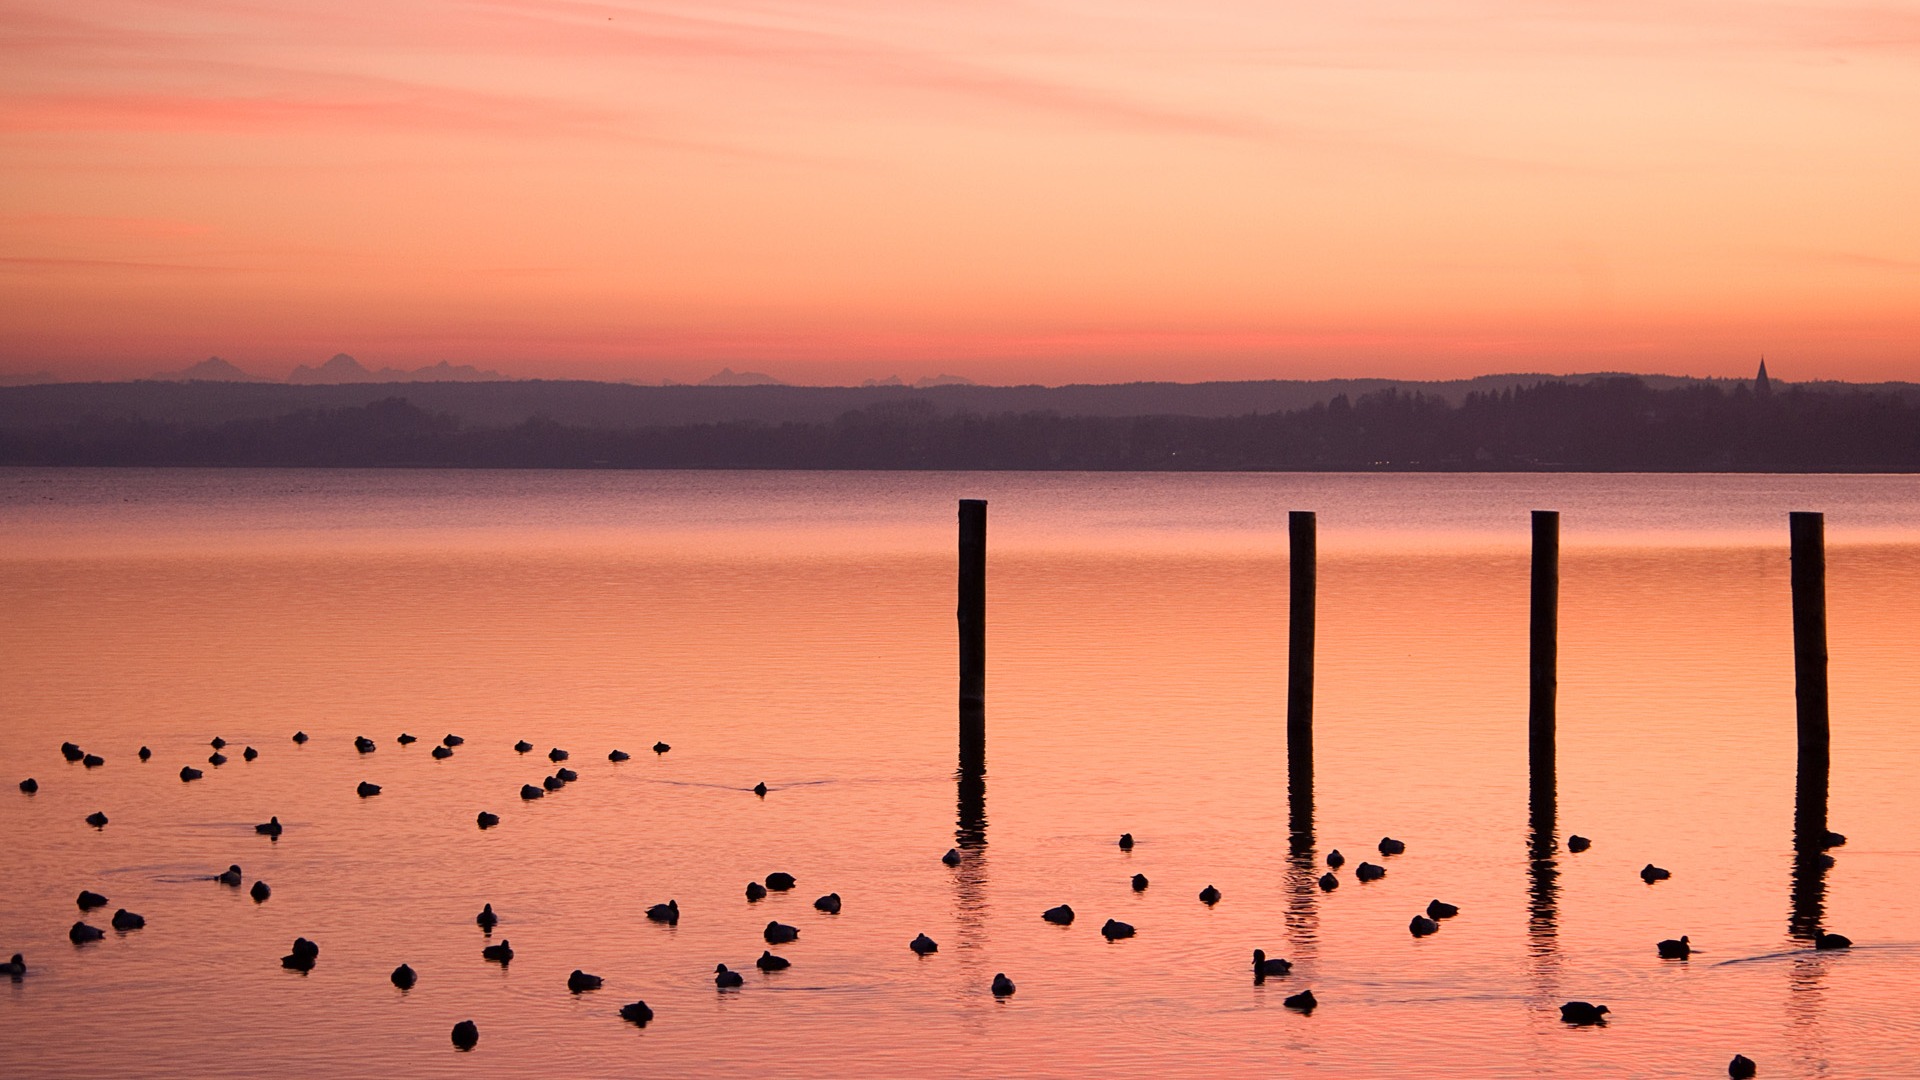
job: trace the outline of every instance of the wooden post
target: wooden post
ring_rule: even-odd
[[[1830,746],[1827,668],[1828,663],[1823,514],[1815,512],[1791,512],[1790,517],[1791,589],[1799,753],[1804,757],[1815,754],[1822,764],[1826,761]]]
[[[1316,515],[1310,511],[1290,511],[1289,516],[1290,552],[1290,625],[1287,724],[1290,768],[1297,772],[1302,766],[1311,776],[1317,570]]]
[[[1556,733],[1559,512],[1537,510],[1532,512],[1532,560],[1530,626],[1530,683],[1529,716],[1530,754],[1539,773],[1542,761],[1549,776],[1553,773]]]
[[[959,694],[961,706],[984,706],[986,566],[986,500],[959,500],[958,577],[958,606],[960,683]]]

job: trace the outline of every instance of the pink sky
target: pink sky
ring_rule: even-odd
[[[729,364],[804,383],[952,372],[991,382],[1460,375],[1513,370],[1749,374],[1761,353],[1783,378],[1920,379],[1920,6],[1751,0],[1434,0],[1395,2],[1056,0],[711,0],[647,3],[552,0],[11,0],[0,9],[0,371],[140,376],[216,354],[269,376],[347,350],[372,367],[470,362],[516,375],[693,380]]]

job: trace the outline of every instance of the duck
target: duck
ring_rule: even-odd
[[[751,790],[757,796],[764,798],[769,790],[763,782],[758,782]]]
[[[1434,898],[1429,904],[1426,910],[1427,917],[1437,920],[1451,918],[1457,916],[1460,909],[1455,905],[1446,903]]]
[[[1362,882],[1368,882],[1382,879],[1386,874],[1386,868],[1364,861],[1356,867],[1356,879]]]
[[[1015,984],[1003,973],[996,973],[991,984],[991,991],[995,997],[1006,997],[1012,995],[1016,990]]]
[[[1851,940],[1845,936],[1837,933],[1823,933],[1817,936],[1814,947],[1818,950],[1827,951],[1849,949],[1853,944]]]
[[[509,964],[514,954],[509,941],[504,938],[500,943],[484,946],[482,952],[483,959],[503,965]]]
[[[395,968],[390,975],[390,980],[394,986],[404,991],[409,990],[414,986],[417,980],[417,973],[408,965],[404,963]]]
[[[87,816],[85,823],[97,829],[102,828],[109,823],[109,818],[103,812],[97,811]]]
[[[571,783],[579,780],[579,774],[572,769],[563,767],[557,770],[556,777],[564,783]]]
[[[104,906],[109,902],[108,898],[100,894],[87,890],[83,890],[78,894],[76,902],[81,911],[85,911]]]
[[[791,966],[791,962],[764,949],[762,955],[756,961],[756,965],[761,971],[768,972],[785,970]]]
[[[354,741],[357,750],[362,754],[371,753],[376,750],[376,745],[373,740],[364,736],[357,736]]]
[[[1847,843],[1847,837],[1843,834],[1833,831],[1826,831],[1821,838],[1821,846],[1829,848],[1843,846]]]
[[[1430,935],[1438,931],[1439,927],[1438,922],[1424,915],[1417,915],[1412,917],[1409,926],[1410,933],[1416,938]]]
[[[114,930],[123,932],[142,929],[147,925],[144,917],[123,908],[116,910],[109,923]]]
[[[6,976],[17,980],[26,973],[26,967],[22,953],[14,953],[8,962],[0,963],[0,976]]]
[[[1075,914],[1070,905],[1062,904],[1055,907],[1048,909],[1042,913],[1043,920],[1056,925],[1067,926],[1074,922]]]
[[[477,1045],[479,1034],[476,1024],[471,1020],[464,1020],[455,1024],[451,1032],[451,1041],[456,1048],[461,1051],[470,1051]]]
[[[489,932],[498,924],[498,918],[492,909],[491,904],[487,903],[483,907],[482,911],[476,915],[475,920],[476,924],[485,931]]]
[[[1324,892],[1331,892],[1339,887],[1339,880],[1333,872],[1326,872],[1318,880],[1318,886]]]
[[[1111,919],[1105,922],[1101,930],[1102,935],[1109,941],[1134,937],[1136,932],[1134,927],[1130,924]]]
[[[1574,833],[1567,838],[1566,847],[1569,852],[1580,853],[1589,849],[1592,842],[1590,838]]]
[[[1283,999],[1283,1006],[1297,1011],[1310,1013],[1316,1008],[1318,1003],[1311,989],[1307,989]]]
[[[1218,903],[1221,898],[1221,892],[1211,884],[1199,891],[1198,898],[1201,902],[1210,906]]]
[[[381,786],[365,781],[358,783],[357,790],[358,797],[367,798],[379,795],[382,789]]]
[[[1657,942],[1657,954],[1664,959],[1687,959],[1691,953],[1690,940],[1686,934],[1679,939],[1668,939]]]
[[[277,816],[272,816],[268,822],[255,825],[256,834],[278,837],[283,833],[283,827],[278,821]]]
[[[152,753],[149,747],[142,745],[136,753],[140,761],[145,762],[151,759]]]
[[[317,944],[302,937],[296,939],[289,954],[281,959],[283,967],[304,972],[310,971],[315,965],[319,951]]]
[[[575,969],[570,974],[567,981],[567,985],[570,992],[577,994],[600,989],[603,984],[603,977],[586,973],[579,969]]]
[[[99,767],[104,765],[104,759],[98,755],[89,753],[84,756],[82,762],[84,767],[89,769]]]
[[[671,750],[671,746],[663,741],[658,741],[653,745],[652,750],[658,755],[663,755]]]
[[[217,751],[223,749],[228,744],[224,738],[217,736],[211,740],[209,744],[211,748]]]
[[[87,924],[83,921],[76,921],[71,927],[69,933],[70,941],[77,945],[101,940],[105,936],[104,931]]]
[[[1291,962],[1282,958],[1269,958],[1263,949],[1254,949],[1253,954],[1253,969],[1257,979],[1286,976],[1290,973],[1292,966]]]
[[[768,875],[765,880],[765,887],[772,891],[784,891],[793,889],[797,883],[796,879],[790,874],[783,872],[776,872]]]
[[[545,790],[541,787],[524,783],[520,791],[520,796],[523,800],[530,801],[542,798],[546,794]]]
[[[569,751],[556,747],[549,750],[548,756],[551,762],[556,763],[567,760],[569,756]]]
[[[1137,873],[1132,876],[1130,883],[1132,890],[1136,892],[1140,892],[1144,891],[1148,888],[1150,883],[1148,878],[1143,874]]]
[[[714,980],[717,988],[722,989],[739,988],[744,984],[744,977],[739,973],[731,970],[722,962],[716,966]]]
[[[21,792],[29,794],[33,794],[37,792],[39,786],[37,782],[34,778],[30,777],[20,781],[18,787]]]
[[[1130,850],[1134,847],[1135,843],[1134,839],[1131,833],[1123,833],[1118,840],[1118,846],[1123,850]]]
[[[817,899],[814,904],[815,909],[828,914],[837,914],[841,912],[842,902],[838,893],[830,893]]]
[[[1644,881],[1650,884],[1657,881],[1670,879],[1671,875],[1670,871],[1649,863],[1640,871],[1640,875]]]
[[[1405,842],[1389,837],[1383,837],[1378,844],[1378,850],[1384,856],[1392,856],[1403,854],[1405,850]]]
[[[619,1010],[619,1014],[622,1019],[643,1027],[652,1020],[654,1015],[653,1010],[642,1000],[623,1005]]]
[[[417,737],[404,732],[397,737],[396,742],[402,745],[409,745],[417,741]]]
[[[480,811],[477,816],[476,820],[479,829],[484,830],[489,829],[499,824],[500,820],[499,816],[490,812],[484,811]]]
[[[614,749],[607,755],[610,762],[623,762],[629,760],[631,755],[622,750]]]
[[[763,937],[768,944],[784,944],[796,940],[800,930],[795,927],[770,920],[763,932]]]
[[[533,744],[524,740],[519,740],[514,744],[513,749],[517,752],[523,754],[530,752],[534,749]]]
[[[1561,1018],[1565,1023],[1581,1026],[1604,1025],[1605,1015],[1611,1011],[1607,1006],[1594,1004],[1583,1001],[1570,1001],[1560,1006]]]
[[[83,760],[85,753],[80,747],[70,742],[63,742],[61,749],[64,759],[71,763]]]
[[[248,746],[243,751],[242,756],[244,761],[251,762],[257,759],[259,754],[255,748]]]
[[[1736,1054],[1730,1062],[1728,1068],[1728,1073],[1732,1080],[1753,1080],[1757,1075],[1757,1065],[1753,1060],[1741,1054]]]
[[[178,775],[182,782],[192,782],[201,779],[204,775],[203,771],[189,766],[183,766],[180,770]]]
[[[227,763],[228,759],[225,755],[215,752],[209,756],[207,760],[209,764],[216,768],[220,767]]]
[[[556,776],[548,776],[542,780],[542,787],[547,791],[556,791],[565,786],[565,782]]]
[[[450,733],[443,736],[441,744],[449,748],[456,747],[462,745],[465,741],[463,737]]]
[[[745,891],[746,900],[751,903],[765,898],[768,891],[766,887],[758,882],[749,881],[746,886]]]
[[[957,866],[962,860],[960,852],[955,848],[951,848],[941,857],[941,861],[948,866]]]
[[[670,925],[677,925],[680,915],[676,900],[670,900],[663,904],[655,904],[648,908],[645,914],[649,920]]]
[[[233,864],[226,870],[213,876],[213,880],[228,886],[238,887],[242,881],[242,872],[239,864]]]
[[[1326,864],[1333,869],[1337,869],[1344,865],[1345,861],[1344,855],[1337,849],[1332,849],[1326,857]]]
[[[925,934],[921,932],[910,942],[909,949],[918,955],[923,956],[937,952],[939,947],[937,943]]]
[[[303,744],[309,741],[309,736],[303,731],[296,731],[291,738],[297,744]]]
[[[256,904],[265,902],[271,896],[271,887],[262,880],[256,880],[250,890],[250,896]]]
[[[444,760],[453,756],[453,750],[449,747],[444,745],[440,745],[432,748],[430,756],[437,760]]]

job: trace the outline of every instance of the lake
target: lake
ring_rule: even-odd
[[[1737,1051],[1771,1077],[1920,1076],[1920,844],[1913,839],[1920,740],[1920,486],[1907,476],[1436,475],[34,470],[0,470],[0,832],[8,855],[0,953],[24,952],[30,973],[0,986],[0,1072],[21,1077],[625,1075],[1224,1076],[1721,1076]],[[1811,878],[1794,849],[1795,734],[1786,512],[1826,512],[1833,722],[1830,822],[1849,841]],[[1285,712],[1288,509],[1319,512],[1318,690],[1310,868],[1290,855]],[[1559,754],[1551,836],[1531,836],[1527,742],[1528,520],[1530,508],[1562,510]],[[955,499],[989,499],[987,771],[977,784],[955,774]],[[147,917],[148,927],[77,947],[66,940],[82,888]],[[784,972],[755,971],[769,919],[800,927]],[[232,863],[273,888],[264,904],[206,878]],[[1557,1006],[1573,998],[1608,1004],[1606,1027],[1565,1026]],[[554,746],[581,778],[536,802],[517,794],[555,771]],[[1437,897],[1462,911],[1416,940],[1407,921]],[[1292,974],[1255,985],[1252,949],[1293,960]],[[310,974],[279,965],[296,935],[322,946]],[[799,886],[749,904],[744,886],[778,870]],[[1809,922],[1856,940],[1845,953],[1807,948]],[[1333,848],[1349,857],[1331,894],[1312,884]],[[482,1035],[472,1053],[454,1051],[448,1029],[471,1017]],[[1697,953],[1662,961],[1654,942],[1687,933]],[[643,1030],[615,1015],[638,998],[657,1013]],[[106,759],[97,769],[62,760],[66,740]],[[574,968],[605,977],[601,991],[568,993]],[[715,990],[716,963],[745,972],[741,990]],[[669,927],[642,912],[671,898],[684,914]],[[1308,1016],[1281,1005],[1308,987],[1322,1004]],[[504,969],[479,951],[505,938],[516,956]],[[502,919],[489,939],[472,919],[484,902]],[[403,961],[420,974],[404,994],[387,977]],[[1079,913],[1069,928],[1039,918],[1059,902]],[[1103,940],[1109,917],[1137,926],[1133,939]],[[444,761],[428,752],[448,732],[466,740]],[[1388,867],[1382,881],[1353,879],[1362,858]],[[1002,1000],[987,989],[997,971],[1019,986]]]

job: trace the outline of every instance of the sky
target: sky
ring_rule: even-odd
[[[1443,378],[1512,371],[1749,375],[1763,354],[1776,378],[1920,379],[1920,4],[1747,0],[967,0],[718,0],[596,3],[552,0],[7,0],[0,2],[0,373],[138,377],[217,355],[266,376],[347,351],[371,367],[472,363],[518,376],[695,380],[728,365],[807,384],[953,372],[987,383],[1367,376]]]

